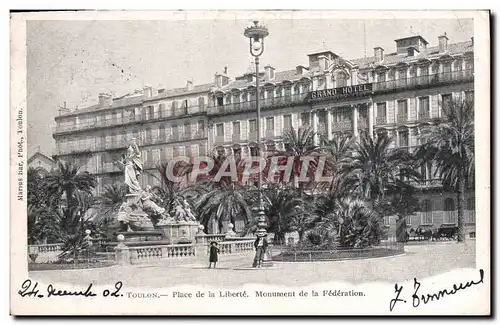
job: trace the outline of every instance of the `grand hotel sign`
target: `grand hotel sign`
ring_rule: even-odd
[[[368,83],[364,84],[336,88],[321,90],[313,91],[308,94],[309,101],[314,101],[332,99],[337,98],[361,96],[370,94],[372,91],[372,83]]]

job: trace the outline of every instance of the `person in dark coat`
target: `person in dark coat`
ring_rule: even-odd
[[[263,261],[266,249],[267,249],[268,243],[266,238],[264,237],[257,237],[256,241],[254,242],[254,246],[256,250],[256,252],[253,263],[252,267],[261,267],[261,262]]]
[[[212,242],[210,243],[209,252],[209,267],[210,269],[213,262],[214,268],[216,268],[216,264],[218,261],[218,257],[219,249],[217,246],[217,242]]]

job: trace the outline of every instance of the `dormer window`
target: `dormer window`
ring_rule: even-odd
[[[338,72],[336,75],[335,79],[336,83],[336,87],[343,87],[347,86],[347,77],[345,73],[343,72]]]

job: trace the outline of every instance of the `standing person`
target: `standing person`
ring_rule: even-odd
[[[216,264],[218,261],[218,257],[219,249],[217,246],[217,242],[212,242],[210,243],[209,252],[209,267],[210,269],[213,262],[214,268],[216,268]]]
[[[267,239],[264,237],[257,237],[256,241],[254,242],[254,246],[256,250],[255,258],[254,259],[253,263],[253,267],[261,267],[261,262],[263,261],[264,255],[268,245]]]

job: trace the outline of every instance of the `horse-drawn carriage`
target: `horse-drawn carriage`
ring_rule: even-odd
[[[406,242],[411,241],[426,241],[450,240],[456,240],[458,233],[458,227],[454,224],[442,224],[439,228],[431,227],[420,226],[416,228],[412,228],[406,231]]]

